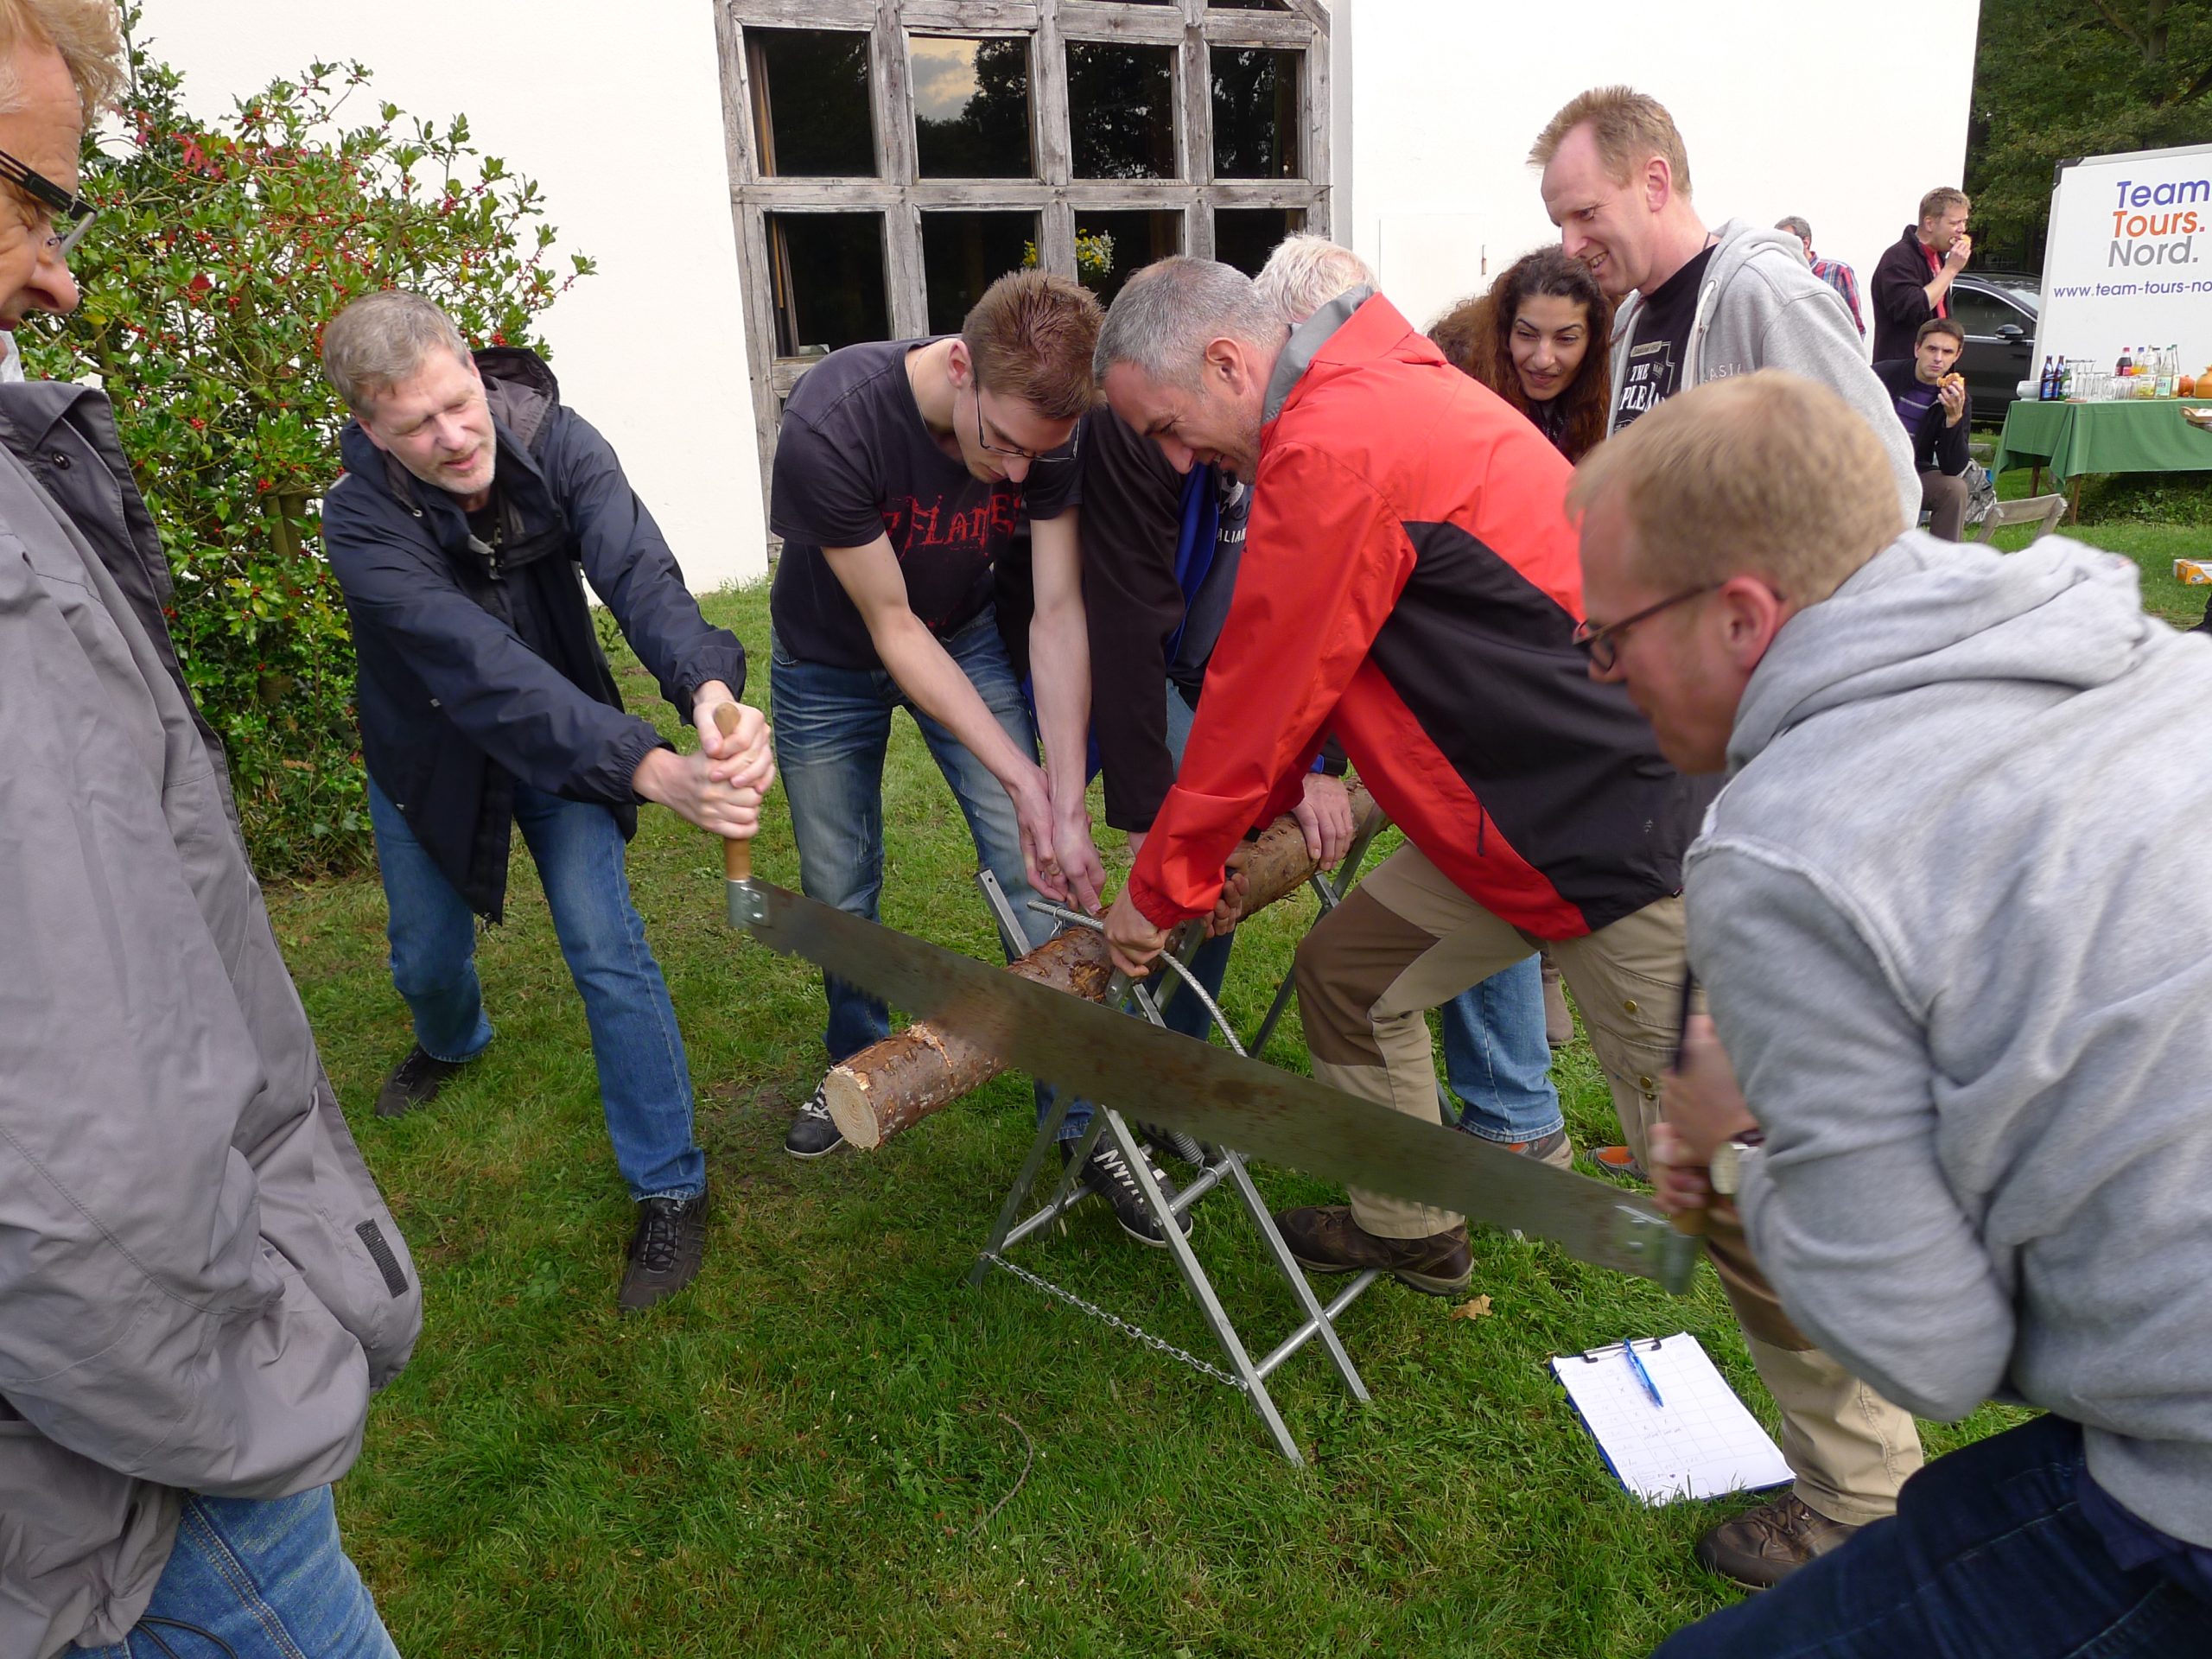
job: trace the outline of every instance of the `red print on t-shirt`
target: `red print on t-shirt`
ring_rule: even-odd
[[[942,496],[925,501],[910,494],[890,500],[881,511],[885,531],[901,561],[912,551],[931,550],[988,556],[1013,536],[1019,524],[1020,495],[1009,490],[995,490],[967,511],[947,511]]]

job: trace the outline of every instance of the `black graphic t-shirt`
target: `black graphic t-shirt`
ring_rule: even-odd
[[[1637,318],[1626,367],[1616,392],[1615,432],[1624,429],[1643,414],[1684,387],[1689,370],[1686,359],[1701,283],[1713,251],[1708,246],[1648,296]]]
[[[798,380],[787,403],[773,467],[769,527],[785,542],[772,588],[772,620],[779,645],[798,660],[872,670],[882,667],[863,620],[823,555],[823,547],[860,547],[886,534],[901,565],[911,610],[939,639],[956,632],[992,602],[994,567],[1025,518],[1052,518],[1077,501],[1077,467],[1068,463],[1033,465],[1024,485],[979,480],[939,447],[924,423],[905,368],[908,353],[931,340],[861,344],[835,351]]]

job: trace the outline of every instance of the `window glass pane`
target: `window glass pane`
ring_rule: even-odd
[[[917,162],[922,177],[1033,177],[1027,43],[1026,38],[963,39],[913,36],[909,43],[917,132]]]
[[[921,220],[928,327],[934,335],[957,332],[969,309],[997,276],[1034,263],[1039,218],[1026,212],[923,212]]]
[[[1215,175],[1221,178],[1278,178],[1300,176],[1302,164],[1298,135],[1303,54],[1296,51],[1215,47],[1211,49]]]
[[[1271,208],[1224,208],[1215,211],[1214,220],[1217,259],[1255,276],[1272,251],[1285,237],[1304,230],[1306,217],[1303,210]]]
[[[2032,321],[2022,315],[2018,310],[1993,296],[1955,287],[1948,294],[1950,316],[1971,335],[1987,337],[1994,335],[1998,328],[2009,322],[2032,333]]]
[[[880,213],[770,213],[766,219],[779,357],[812,355],[855,342],[886,339],[890,332],[885,263],[883,220]]]
[[[1178,176],[1174,136],[1174,48],[1076,41],[1066,45],[1073,176],[1086,179],[1173,178]]]
[[[868,35],[858,32],[749,29],[745,31],[761,174],[774,176],[875,176],[876,173],[869,103]]]
[[[1078,279],[1095,292],[1102,304],[1110,304],[1132,273],[1147,264],[1181,251],[1184,214],[1171,211],[1077,211],[1075,220]]]

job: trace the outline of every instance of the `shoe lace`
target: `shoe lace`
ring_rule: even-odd
[[[439,1063],[425,1050],[417,1046],[404,1060],[398,1069],[398,1080],[403,1087],[410,1087],[421,1081]]]
[[[827,1106],[825,1095],[818,1089],[800,1109],[800,1116],[804,1118],[828,1121],[831,1115]]]
[[[659,1274],[669,1272],[676,1263],[682,1241],[674,1204],[669,1201],[646,1200],[639,1254],[641,1265],[650,1273]]]

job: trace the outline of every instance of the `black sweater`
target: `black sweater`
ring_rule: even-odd
[[[1972,418],[1970,392],[1961,418],[1955,424],[1948,424],[1941,401],[1932,404],[1920,418],[1917,428],[1907,427],[1913,443],[1915,469],[1955,475],[1964,472],[1971,462],[1967,435]],[[1916,385],[1916,361],[1908,358],[1874,363],[1873,371],[1894,400]]]

